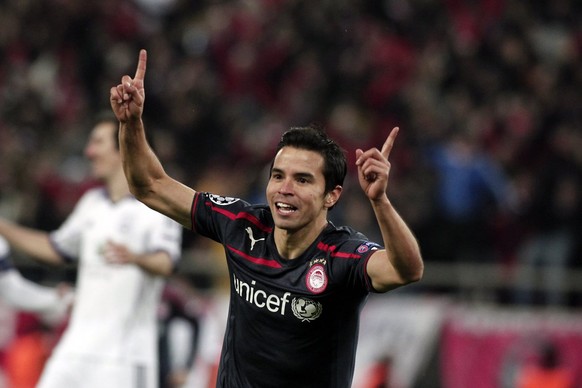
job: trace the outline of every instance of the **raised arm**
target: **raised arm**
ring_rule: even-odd
[[[376,217],[383,239],[385,250],[375,252],[370,259],[367,266],[367,271],[375,290],[382,292],[422,279],[424,267],[419,247],[415,237],[388,198],[387,193],[390,169],[389,156],[399,130],[396,126],[390,133],[381,150],[373,148],[364,152],[360,149],[356,150],[358,176],[361,187],[370,201]]]
[[[136,73],[133,78],[127,75],[123,76],[119,85],[111,88],[110,93],[110,101],[112,109],[120,123],[119,138],[123,167],[131,192],[139,200],[153,209],[177,221],[185,227],[191,228],[190,212],[195,191],[167,175],[159,160],[147,142],[142,118],[145,99],[144,79],[146,71],[147,55],[146,50],[140,50]]]

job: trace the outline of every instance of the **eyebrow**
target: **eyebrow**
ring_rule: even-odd
[[[292,174],[295,177],[305,178],[309,178],[314,179],[315,177],[315,175],[311,173],[305,172],[299,172]],[[271,171],[271,176],[274,172],[275,173],[285,174],[285,172],[279,168],[273,167]]]

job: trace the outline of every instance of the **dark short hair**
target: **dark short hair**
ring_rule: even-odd
[[[319,153],[324,158],[324,169],[323,173],[325,180],[325,192],[327,193],[333,190],[337,185],[342,186],[347,172],[347,164],[345,152],[336,142],[329,138],[323,128],[313,125],[305,127],[292,127],[283,134],[276,148],[277,153],[284,147],[290,147],[312,151]]]

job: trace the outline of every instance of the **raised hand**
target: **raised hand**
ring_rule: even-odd
[[[390,168],[389,156],[399,129],[398,127],[394,127],[387,138],[381,149],[373,148],[364,152],[360,149],[356,149],[356,165],[358,169],[358,178],[362,189],[370,200],[378,200],[384,197],[387,191]]]
[[[131,120],[140,120],[142,115],[145,99],[144,78],[145,78],[147,59],[147,53],[145,49],[140,50],[138,63],[135,75],[132,79],[128,74],[123,76],[120,84],[110,89],[110,103],[113,111],[120,122],[124,123]]]

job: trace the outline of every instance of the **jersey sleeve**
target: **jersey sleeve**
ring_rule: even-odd
[[[251,205],[243,200],[233,197],[226,197],[204,192],[197,192],[194,199],[192,214],[192,221],[193,231],[220,243],[224,243],[224,238],[227,233],[227,229],[230,222],[235,220],[239,217],[249,214],[243,211]]]
[[[378,250],[383,249],[383,246],[369,240],[363,235],[357,232],[352,232],[349,238],[345,239],[337,245],[331,254],[334,259],[334,270],[335,276],[345,277],[345,283],[348,288],[359,290],[364,290],[370,292],[375,292],[372,286],[371,281],[367,273],[367,263],[372,254]]]
[[[179,259],[181,253],[182,231],[181,225],[169,218],[157,212],[153,215],[152,226],[148,235],[147,250],[149,253],[162,251],[168,253],[174,263]]]

